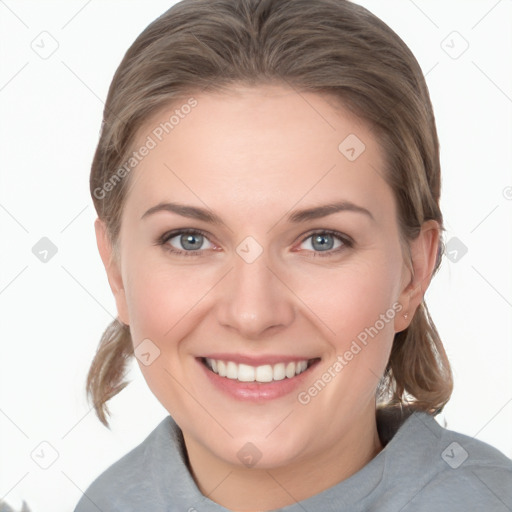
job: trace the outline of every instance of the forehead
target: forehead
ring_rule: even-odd
[[[191,95],[154,114],[140,129],[134,146],[135,150],[145,145],[151,148],[136,166],[131,177],[133,183],[127,201],[137,205],[139,210],[165,200],[180,200],[198,205],[202,202],[213,209],[232,204],[240,209],[265,208],[280,204],[285,210],[301,200],[306,205],[343,198],[373,205],[374,214],[379,217],[379,209],[392,208],[392,194],[383,177],[384,161],[382,151],[370,127],[330,97],[279,86],[235,87],[228,92]]]

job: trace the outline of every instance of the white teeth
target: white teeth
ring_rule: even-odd
[[[291,362],[287,364],[285,372],[287,378],[291,378],[295,375],[296,367],[295,363]]]
[[[261,366],[256,367],[256,373],[255,380],[259,382],[271,382],[273,379],[273,369],[271,365],[265,365]]]
[[[307,362],[305,361],[300,361],[300,362],[296,364],[296,369],[295,371],[296,375],[297,375],[303,372],[307,367]]]
[[[243,364],[239,364],[238,367],[238,380],[245,382],[253,382],[255,379],[255,368],[251,366]]]
[[[244,364],[237,364],[231,361],[225,361],[206,358],[206,364],[212,371],[222,377],[243,382],[261,382],[263,383],[282,380],[285,378],[291,378],[305,371],[308,366],[308,361],[304,360],[296,362],[282,363],[278,363],[274,365],[267,364],[256,367]]]
[[[226,377],[226,365],[224,362],[219,360],[220,361],[217,361],[218,374],[222,377]],[[211,361],[210,359],[209,361]]]
[[[285,370],[285,364],[283,363],[279,363],[273,366],[273,380],[282,380],[286,377]]]
[[[232,379],[237,379],[238,373],[238,369],[237,365],[233,362],[229,361],[226,366],[226,377]]]

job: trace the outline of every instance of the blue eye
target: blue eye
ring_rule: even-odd
[[[182,231],[177,231],[166,234],[160,239],[159,243],[172,252],[177,253],[192,253],[201,252],[204,250],[213,248],[213,245],[204,234],[196,230],[180,230]]]
[[[300,247],[303,249],[317,253],[326,253],[318,255],[327,256],[340,251],[347,247],[352,247],[353,243],[349,238],[337,232],[323,231],[311,234],[303,240]]]
[[[156,243],[172,253],[184,256],[201,256],[207,254],[208,249],[218,250],[218,247],[213,244],[203,232],[193,229],[182,229],[166,233],[159,238]],[[347,236],[334,231],[325,230],[312,233],[302,240],[300,245],[300,249],[311,253],[310,256],[332,256],[348,248],[353,247],[353,241]]]

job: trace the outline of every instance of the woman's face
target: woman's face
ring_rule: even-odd
[[[131,171],[129,191],[123,211],[120,238],[121,264],[108,275],[116,294],[119,318],[129,324],[139,365],[150,388],[184,431],[187,441],[227,463],[276,467],[335,450],[341,439],[356,439],[363,424],[374,421],[376,388],[386,366],[394,334],[407,326],[403,313],[411,315],[408,283],[411,276],[402,258],[393,192],[383,179],[384,157],[370,129],[343,109],[336,109],[323,96],[280,87],[235,88],[230,94],[194,95],[196,102],[184,102],[157,114],[138,133],[139,164]]]

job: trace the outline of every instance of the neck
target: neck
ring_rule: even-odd
[[[207,497],[229,510],[249,512],[275,510],[306,499],[325,490],[350,477],[362,468],[383,449],[377,431],[374,408],[350,426],[349,430],[333,445],[326,446],[323,451],[308,455],[285,465],[267,469],[249,468],[227,462],[184,434],[184,438],[188,454],[192,474],[200,491]]]

